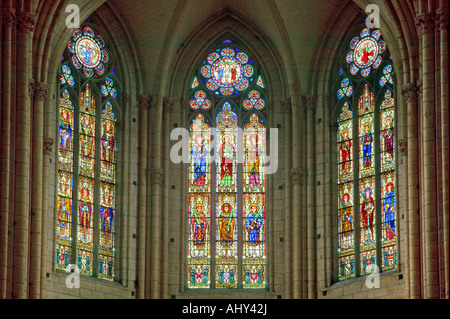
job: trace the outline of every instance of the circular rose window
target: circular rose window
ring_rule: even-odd
[[[362,69],[366,68],[370,66],[374,63],[378,56],[378,44],[374,38],[370,37],[366,37],[359,41],[356,46],[353,52],[353,59],[355,64],[358,68]]]
[[[75,45],[75,53],[80,63],[84,66],[90,68],[94,68],[98,66],[101,60],[101,50],[97,43],[91,38],[83,36],[78,39]]]
[[[214,62],[211,67],[211,75],[213,80],[218,86],[223,87],[231,87],[237,84],[242,80],[243,74],[243,69],[241,63],[233,57],[222,57]]]

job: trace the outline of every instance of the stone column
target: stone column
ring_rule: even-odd
[[[163,158],[165,159],[163,163],[163,172],[166,172],[163,177],[162,218],[161,223],[163,234],[162,232],[161,259],[161,270],[162,274],[161,283],[161,289],[160,298],[168,298],[168,287],[169,265],[169,212],[170,208],[169,193],[169,177],[170,153],[170,115],[172,111],[172,107],[175,99],[169,98],[165,98],[163,102],[164,111],[163,114],[163,123],[162,127],[164,133],[162,138],[163,152]]]
[[[292,262],[293,262],[292,257],[293,254],[292,249],[293,245],[292,228],[292,191],[291,180],[288,173],[285,177],[285,233],[284,237],[285,243],[285,296],[288,300],[292,298],[292,275],[293,271]],[[285,99],[281,102],[285,117],[285,131],[284,135],[285,145],[284,149],[285,157],[285,169],[287,173],[292,164],[292,152],[288,151],[292,148],[292,141],[291,137],[292,133],[292,127],[291,123],[292,119],[292,111],[290,99]]]
[[[442,149],[441,153],[442,159],[442,184],[443,188],[442,193],[442,200],[443,222],[444,226],[443,229],[444,237],[443,241],[444,249],[444,258],[445,294],[444,298],[448,299],[449,297],[449,243],[449,174],[449,157],[448,159],[449,149],[448,141],[449,135],[449,78],[448,74],[449,64],[449,13],[448,2],[447,7],[437,10],[437,20],[439,24],[440,38],[440,87],[441,93],[441,129]]]
[[[49,212],[48,208],[50,199],[49,194],[49,165],[50,159],[52,152],[52,148],[54,143],[54,139],[50,137],[46,136],[43,139],[43,189],[42,193],[43,203],[42,212],[43,216],[42,223],[42,229],[41,262],[41,272],[40,299],[46,299],[47,276],[46,278],[48,266],[51,263],[47,260],[48,252],[47,242],[48,240],[47,236],[48,234]],[[51,118],[50,116],[46,115],[45,118]],[[49,224],[53,224],[51,219]],[[52,130],[55,127],[51,126]],[[47,110],[46,113],[50,113]],[[53,108],[50,109],[53,111]]]
[[[147,133],[149,97],[148,95],[138,95],[139,119],[139,138],[140,142],[139,147],[139,179],[138,183],[139,187],[138,198],[139,201],[138,206],[138,224],[137,228],[138,232],[138,244],[137,267],[137,299],[144,299],[145,295],[146,271],[145,272],[146,262],[146,218],[147,210],[146,212],[147,198],[147,183],[146,179],[147,173]]]
[[[29,298],[36,299],[40,298],[41,259],[42,227],[42,209],[43,171],[43,146],[44,124],[44,111],[43,113],[44,103],[48,90],[48,85],[37,81],[34,88],[33,113],[32,155],[33,160],[32,165],[31,221],[30,244],[30,267],[29,290]]]
[[[416,17],[416,23],[420,29],[422,36],[422,53],[423,83],[423,138],[422,147],[424,152],[423,157],[424,180],[422,184],[424,188],[424,223],[425,228],[423,233],[426,245],[425,256],[425,265],[426,267],[424,275],[427,282],[425,287],[426,297],[433,299],[439,297],[439,263],[437,213],[437,193],[436,176],[437,172],[436,161],[436,135],[434,131],[436,126],[435,87],[435,22],[435,17],[434,13],[425,13]]]
[[[407,115],[407,123],[408,137],[407,142],[408,164],[408,211],[409,255],[409,270],[410,298],[417,299],[421,297],[421,282],[420,249],[420,236],[419,191],[419,176],[418,172],[419,168],[418,155],[419,157],[418,146],[418,89],[415,83],[410,83],[403,86],[402,91],[406,103]]]
[[[150,281],[151,288],[150,293],[150,298],[155,299],[160,299],[160,293],[161,271],[160,269],[161,261],[161,211],[160,203],[161,193],[161,185],[163,181],[163,176],[164,172],[162,168],[151,168],[150,172],[152,188],[152,194],[153,200],[152,200],[151,223],[151,229],[150,236],[151,242]]]
[[[300,190],[304,173],[304,170],[299,168],[292,168],[290,171],[291,183],[293,190],[292,224],[293,244],[292,243],[293,250],[292,265],[293,279],[293,299],[300,299],[302,295],[302,255],[303,253],[301,245],[302,244],[301,237],[301,219],[300,194]]]
[[[315,111],[317,104],[317,96],[307,95],[303,97],[304,99],[304,105],[306,113],[306,148],[307,158],[306,162],[307,168],[306,199],[307,205],[306,214],[307,250],[306,248],[307,264],[307,295],[308,299],[312,299],[316,298],[315,289],[315,254],[316,250],[315,239],[316,234],[315,227],[315,209],[316,205],[315,198],[315,150],[314,131]]]
[[[8,238],[10,189],[10,166],[11,146],[10,142],[11,102],[12,78],[11,73],[12,41],[12,29],[15,22],[15,9],[11,7],[11,2],[8,7],[5,0],[3,4],[2,15],[3,28],[2,41],[2,71],[1,93],[2,97],[0,110],[1,130],[0,134],[1,138],[0,143],[0,228],[0,299],[6,299],[8,255]]]
[[[30,167],[31,155],[30,151],[31,123],[30,119],[31,109],[30,101],[32,96],[32,90],[30,90],[31,60],[30,61],[31,42],[31,35],[35,25],[34,16],[25,12],[18,13],[17,47],[16,90],[16,137],[14,202],[13,235],[13,254],[12,267],[13,271],[12,280],[12,298],[16,298],[20,299],[28,297],[27,290],[29,243],[28,239],[29,233],[30,189]]]

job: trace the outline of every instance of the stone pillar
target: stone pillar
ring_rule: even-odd
[[[152,198],[153,196],[151,212],[151,229],[150,236],[151,244],[150,277],[150,283],[151,287],[150,294],[150,298],[155,299],[160,299],[160,293],[161,271],[160,269],[161,261],[161,211],[160,201],[161,197],[161,185],[163,181],[163,176],[164,172],[162,168],[151,168],[150,172],[152,188]]]
[[[140,142],[139,147],[139,179],[138,183],[139,187],[138,198],[139,201],[138,206],[138,224],[137,228],[138,232],[138,244],[137,267],[137,299],[145,299],[146,267],[146,239],[147,189],[147,183],[146,179],[147,173],[147,133],[149,97],[148,95],[138,95],[139,119],[139,138]]]
[[[409,270],[410,298],[417,299],[421,297],[420,238],[419,190],[419,165],[418,158],[419,154],[418,149],[419,144],[418,135],[418,89],[415,83],[410,83],[403,86],[402,91],[406,102],[407,116],[408,138],[407,142],[408,164],[408,210],[409,258]]]
[[[439,263],[437,213],[437,193],[436,176],[437,172],[436,161],[436,133],[434,132],[436,125],[435,86],[435,17],[434,13],[424,13],[416,17],[416,22],[422,34],[422,47],[423,89],[423,138],[422,147],[424,152],[423,159],[424,179],[422,185],[424,188],[424,224],[425,228],[423,232],[426,246],[425,253],[425,265],[426,267],[424,275],[427,282],[425,287],[426,297],[433,299],[439,297]]]
[[[449,133],[449,78],[448,74],[449,64],[449,13],[448,2],[447,7],[437,10],[437,20],[439,24],[440,40],[440,69],[441,117],[441,129],[442,149],[441,153],[442,159],[442,187],[443,185],[442,195],[443,227],[444,264],[445,288],[445,294],[444,298],[449,299],[449,245],[449,166],[449,157],[448,159],[449,149],[448,141]]]
[[[285,238],[285,288],[285,296],[288,300],[292,298],[292,279],[293,270],[292,263],[293,261],[292,256],[293,254],[292,249],[293,245],[292,228],[292,191],[291,180],[288,173],[285,177]],[[285,145],[285,168],[287,173],[292,164],[292,152],[288,151],[292,148],[292,141],[291,137],[292,133],[292,111],[290,99],[286,99],[281,102],[285,117],[285,131],[284,135]]]
[[[34,88],[33,113],[32,155],[32,180],[31,221],[30,244],[30,267],[29,290],[29,297],[32,299],[40,299],[41,260],[42,228],[42,203],[43,199],[42,195],[43,185],[43,147],[44,125],[44,103],[48,90],[48,85],[37,81]]]
[[[34,18],[31,14],[21,11],[18,15],[17,45],[16,92],[16,133],[15,174],[13,232],[13,254],[12,267],[13,271],[12,280],[12,298],[27,298],[28,267],[29,237],[30,185],[30,166],[31,156],[30,151],[31,123],[30,119],[31,109],[30,103],[32,90],[30,90],[30,79],[31,71],[30,67],[31,35],[35,25]]]
[[[170,208],[169,193],[169,177],[170,153],[170,115],[172,111],[172,107],[175,99],[165,97],[163,105],[164,109],[163,116],[163,123],[162,127],[164,133],[162,142],[163,148],[163,158],[165,159],[163,163],[163,172],[166,172],[163,177],[162,218],[161,223],[163,234],[162,232],[161,259],[161,271],[162,273],[160,298],[168,298],[169,257],[168,255],[169,251],[169,212]]]
[[[46,291],[47,273],[48,265],[51,264],[47,259],[48,253],[47,240],[48,242],[47,234],[48,236],[49,210],[48,211],[50,197],[49,196],[49,167],[50,157],[52,153],[52,149],[54,142],[53,138],[46,136],[43,139],[43,189],[42,193],[43,203],[42,212],[43,216],[42,223],[42,229],[41,262],[41,272],[40,299],[46,299]],[[46,111],[47,114],[54,110],[51,107],[51,111]],[[45,118],[52,118],[46,114]],[[50,224],[53,224],[51,220],[50,219]],[[51,126],[52,130],[55,127]]]
[[[12,29],[15,22],[15,9],[7,6],[6,2],[4,2],[2,12],[3,31],[2,38],[2,71],[1,93],[2,97],[0,110],[1,130],[0,134],[1,138],[0,143],[0,232],[0,299],[5,299],[6,297],[8,258],[8,236],[9,218],[10,184],[10,165],[11,147],[10,140],[11,104],[12,78],[11,73],[12,41]]]
[[[300,299],[302,296],[302,255],[303,253],[301,245],[302,244],[301,237],[301,215],[300,194],[300,190],[304,173],[303,169],[297,168],[292,168],[290,171],[291,183],[293,190],[292,224],[293,244],[292,246],[293,250],[293,255],[292,259],[293,263],[292,269],[293,275],[293,299]]]
[[[306,148],[307,158],[306,163],[307,167],[306,200],[307,204],[306,215],[307,249],[306,247],[307,265],[307,295],[308,299],[312,299],[316,298],[315,287],[315,254],[316,250],[315,239],[316,234],[315,227],[315,209],[316,205],[315,198],[315,150],[314,131],[315,111],[317,104],[317,96],[308,95],[303,97],[306,114],[306,139],[307,137]]]

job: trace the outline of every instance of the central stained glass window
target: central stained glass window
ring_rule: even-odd
[[[266,125],[266,95],[262,78],[252,60],[230,40],[225,40],[216,50],[208,54],[199,67],[191,85],[189,106],[190,154],[188,209],[188,225],[187,288],[266,288],[265,191],[264,158],[266,143],[265,129]]]

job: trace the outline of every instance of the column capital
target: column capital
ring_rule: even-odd
[[[151,180],[152,184],[161,184],[163,179],[164,170],[161,168],[151,168],[150,171]]]
[[[288,115],[292,113],[292,106],[291,99],[292,98],[288,97],[281,100],[281,105],[284,112],[284,113]]]
[[[13,24],[14,25],[16,18],[16,12],[15,8],[3,8],[2,11],[2,18],[3,22],[7,27],[12,28]]]
[[[405,156],[407,155],[408,147],[408,143],[406,138],[405,138],[398,140],[399,152],[400,150],[400,155]]]
[[[139,95],[137,96],[138,104],[138,108],[141,110],[147,110],[150,106],[151,100],[152,100],[150,95]]]
[[[164,112],[168,112],[172,111],[172,107],[174,103],[174,99],[171,97],[164,97],[163,100],[163,108]]]
[[[317,96],[313,95],[303,95],[302,100],[303,100],[303,104],[306,110],[315,110],[317,106]]]
[[[403,85],[401,93],[404,95],[406,103],[407,102],[409,102],[415,96],[417,96],[418,90],[419,89],[416,83],[412,82],[404,85]]]
[[[36,100],[43,101],[47,98],[48,88],[48,84],[41,82],[36,82],[34,88],[34,97]]]
[[[435,26],[436,14],[431,12],[427,12],[429,13],[424,13],[416,16],[415,22],[417,26],[418,26],[422,34],[422,35],[427,34],[434,32]]]
[[[28,33],[33,32],[36,24],[35,20],[35,16],[29,13],[25,12],[19,12],[17,15],[17,19],[16,19],[19,30],[23,31]]]
[[[448,30],[449,26],[449,8],[441,8],[436,11],[436,18],[437,22],[439,25],[440,30],[444,30],[444,29]]]
[[[124,93],[123,95],[123,99],[125,104],[129,104],[131,101],[131,94],[128,93]]]
[[[290,173],[291,181],[293,185],[297,185],[302,183],[303,178],[305,174],[305,170],[301,168],[292,168],[289,173]]]
[[[31,99],[34,95],[34,94],[36,87],[36,83],[34,79],[29,79],[28,86],[29,86],[28,91],[28,95]]]
[[[43,151],[44,155],[50,155],[52,151],[52,147],[54,142],[53,138],[49,137],[44,137],[43,140]]]

